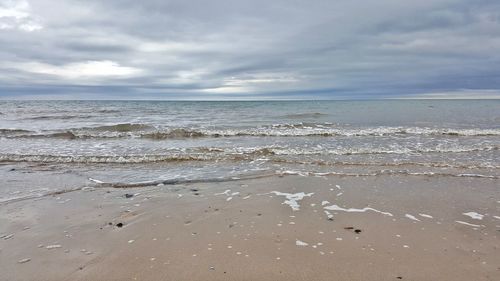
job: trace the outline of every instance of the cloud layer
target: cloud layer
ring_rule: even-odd
[[[492,0],[431,0],[411,1],[389,0],[287,1],[189,0],[102,1],[62,0],[57,2],[46,0],[0,0],[0,98],[35,98],[122,99],[230,99],[377,98],[431,96],[475,94],[487,92],[489,97],[500,97],[500,2]]]

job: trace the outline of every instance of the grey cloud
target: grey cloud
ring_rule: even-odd
[[[14,98],[18,95],[61,95],[81,97],[160,98],[261,98],[265,97],[358,98],[412,95],[421,92],[450,91],[466,89],[499,89],[499,82],[496,76],[500,59],[500,3],[492,0],[425,0],[412,2],[391,0],[355,1],[234,1],[182,0],[102,1],[63,0],[57,2],[47,0],[30,0],[28,18],[36,18],[44,28],[28,32],[17,29],[0,29],[0,84],[7,85],[0,89],[0,96]],[[78,79],[79,71],[85,74],[82,79]],[[95,77],[90,73],[97,67]],[[27,65],[38,69],[26,69]],[[120,71],[127,75],[115,75]],[[63,71],[72,71],[68,76]]]

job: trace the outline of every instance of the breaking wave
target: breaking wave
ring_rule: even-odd
[[[158,129],[150,125],[129,123],[118,124],[93,127],[76,128],[56,131],[45,131],[37,132],[21,129],[0,129],[0,136],[11,138],[56,138],[67,137],[71,134],[70,139],[101,138],[141,138],[155,140],[212,137],[210,138],[225,137],[338,137],[388,136],[403,136],[407,135],[430,136],[468,137],[485,136],[500,136],[500,129],[463,129],[412,127],[385,127],[363,128],[337,128],[330,124],[309,124],[305,123],[291,124],[280,124],[253,128],[237,129],[198,129],[180,128]]]
[[[299,165],[301,161],[281,158],[291,156],[324,155],[344,156],[349,155],[369,155],[392,154],[419,155],[430,153],[462,153],[500,150],[499,146],[492,145],[490,146],[469,146],[422,148],[410,148],[404,147],[397,149],[373,148],[340,148],[336,149],[312,148],[291,148],[275,146],[263,147],[239,147],[231,148],[209,147],[203,147],[186,150],[179,150],[177,149],[158,154],[122,155],[62,155],[40,154],[0,154],[0,162],[27,162],[50,163],[115,163],[119,164],[136,163],[152,163],[182,161],[250,161],[259,160],[274,161],[278,163],[285,163],[289,160]],[[309,164],[326,165],[335,164],[335,162],[330,162],[319,160],[310,162],[304,162],[301,164]],[[72,138],[69,132],[68,135],[61,135],[60,137]]]

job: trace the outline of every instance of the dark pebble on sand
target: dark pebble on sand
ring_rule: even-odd
[[[123,223],[117,223],[116,226],[120,228],[123,227]]]
[[[348,230],[352,230],[355,228],[353,227],[344,227],[344,229]]]
[[[189,190],[193,192],[197,192],[200,190],[193,188]]]
[[[257,216],[262,216],[262,214],[260,213],[258,213]]]
[[[355,229],[354,232],[358,234],[362,232],[363,231],[359,229]]]
[[[192,194],[196,195],[200,195],[200,193],[196,192]]]
[[[124,196],[126,197],[124,198],[131,198],[135,195],[126,193]]]
[[[335,220],[331,217],[329,217],[328,219],[329,221],[333,221]]]
[[[398,279],[403,279],[403,277],[397,276],[399,277],[395,277]]]

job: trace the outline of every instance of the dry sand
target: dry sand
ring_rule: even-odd
[[[500,280],[500,195],[498,179],[383,175],[376,177],[310,177],[290,176],[218,183],[180,185],[127,189],[98,188],[9,203],[0,206],[0,280],[259,280]],[[290,194],[288,203],[285,193]],[[133,194],[129,199],[124,194]]]

